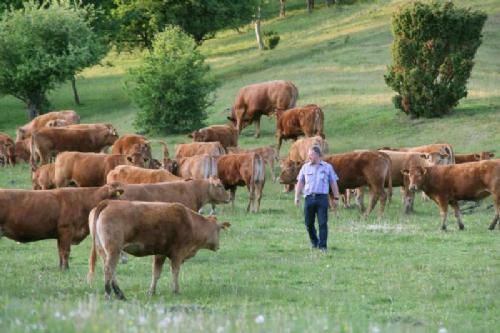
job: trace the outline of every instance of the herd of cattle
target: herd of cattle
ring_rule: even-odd
[[[244,87],[239,91],[228,118],[231,123],[198,129],[189,135],[194,142],[177,145],[174,159],[170,156],[167,144],[156,139],[164,147],[161,161],[152,157],[151,141],[141,135],[131,134],[120,136],[112,124],[81,124],[79,115],[74,111],[58,111],[41,115],[18,129],[16,140],[0,132],[0,164],[7,166],[23,161],[31,165],[33,190],[0,189],[0,235],[23,243],[46,239],[57,239],[61,269],[67,269],[71,244],[78,244],[91,233],[93,242],[89,263],[89,278],[93,275],[97,252],[105,261],[105,290],[108,297],[113,291],[118,298],[125,298],[115,279],[115,269],[122,251],[138,256],[154,255],[153,276],[150,292],[154,293],[165,259],[169,257],[173,273],[174,291],[178,291],[178,275],[181,264],[202,248],[217,250],[220,230],[230,227],[228,222],[219,223],[213,215],[206,217],[198,213],[205,204],[212,204],[212,212],[217,204],[234,203],[237,186],[246,186],[249,193],[248,211],[258,213],[265,182],[265,166],[269,166],[273,180],[285,184],[285,191],[291,191],[311,146],[319,145],[324,153],[329,151],[324,132],[324,114],[320,107],[313,104],[297,107],[298,89],[290,81],[272,81]],[[401,187],[405,213],[411,213],[416,190],[421,190],[440,207],[442,222],[442,229],[446,229],[447,205],[453,206],[460,230],[464,228],[458,203],[462,200],[479,200],[491,194],[494,200],[495,216],[489,228],[494,229],[500,218],[500,160],[490,160],[495,154],[488,152],[464,155],[456,154],[450,144],[431,144],[412,148],[385,148],[377,150],[362,150],[324,156],[324,160],[332,165],[339,177],[338,184],[346,206],[350,206],[350,198],[353,194],[361,211],[368,215],[380,200],[380,215],[384,212],[386,202],[391,199],[393,187]],[[275,115],[277,144],[253,149],[238,148],[238,138],[241,130],[253,122],[256,126],[256,138],[260,133],[260,117]],[[283,140],[294,139],[286,158],[279,160],[279,152]],[[363,195],[366,187],[370,195],[368,209],[364,210]],[[275,176],[275,162],[281,162],[281,175]]]

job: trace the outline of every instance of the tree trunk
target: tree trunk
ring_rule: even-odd
[[[263,40],[262,36],[261,27],[261,20],[260,5],[258,8],[258,11],[255,22],[255,30],[258,46],[259,50],[263,50],[264,48]]]
[[[312,11],[314,8],[314,0],[306,0],[307,4],[307,9],[309,14],[313,12]]]
[[[281,17],[285,17],[285,4],[286,0],[280,0],[280,12],[279,16]]]
[[[76,78],[74,75],[71,80],[71,82],[74,98],[75,102],[77,105],[81,105],[79,96],[76,85]]]
[[[40,93],[36,93],[28,97],[25,102],[27,107],[29,119],[30,120],[34,119],[38,115],[42,114],[49,109],[50,105],[50,104],[45,94],[46,93],[41,92]]]

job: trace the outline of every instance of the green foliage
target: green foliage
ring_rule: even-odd
[[[193,36],[197,43],[201,43],[205,39],[213,37],[216,31],[226,28],[236,28],[252,20],[258,0],[246,0],[242,1],[226,0],[166,0],[162,1],[148,0],[115,0],[117,7],[112,13],[121,26],[115,40],[120,48],[140,47],[151,49],[154,35],[163,30],[166,25],[178,25],[186,32]]]
[[[271,30],[269,31],[264,32],[264,42],[265,48],[271,50],[275,48],[278,44],[280,40],[280,37],[278,33],[274,31]]]
[[[388,72],[385,76],[386,83],[399,94],[393,97],[394,106],[413,117],[432,117],[439,116],[449,113],[458,103],[460,99],[467,96],[466,84],[474,64],[473,60],[476,52],[482,41],[482,36],[481,32],[487,16],[484,12],[460,8],[456,8],[451,1],[441,4],[436,2],[428,3],[416,2],[411,5],[404,7],[393,15],[392,24],[394,39],[392,47],[392,65],[388,67]]]
[[[136,127],[151,133],[182,133],[200,127],[207,116],[206,109],[212,102],[210,95],[216,87],[215,81],[209,75],[209,67],[204,62],[204,57],[197,48],[195,41],[178,27],[170,26],[163,32],[157,34],[153,43],[153,52],[146,57],[143,65],[136,69],[130,70],[133,83],[130,87],[134,100],[142,110],[137,114],[135,123]]]
[[[30,111],[31,116],[35,116],[49,104],[45,93],[55,88],[57,84],[63,83],[85,68],[95,64],[106,54],[107,48],[92,30],[89,24],[92,14],[89,8],[83,8],[73,7],[69,2],[59,1],[53,1],[42,6],[34,2],[25,3],[23,8],[9,12],[5,12],[0,22],[0,94],[11,95],[23,101]]]

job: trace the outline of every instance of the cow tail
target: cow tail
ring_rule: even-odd
[[[89,215],[89,225],[90,233],[92,238],[91,249],[89,257],[89,270],[87,276],[87,280],[89,284],[94,280],[95,270],[96,256],[97,256],[96,252],[97,230],[96,231],[97,225],[97,221],[100,214],[104,209],[108,206],[109,202],[108,200],[104,200],[99,203],[95,208],[93,218],[91,221]]]
[[[450,156],[451,160],[451,164],[455,164],[456,163],[455,161],[455,157],[453,149],[451,145],[448,145],[447,147],[448,153]]]
[[[314,111],[314,127],[313,134],[321,136],[324,140],[325,136],[323,132],[323,125],[324,127],[323,121],[322,112],[321,108],[317,107]]]
[[[253,156],[253,174],[252,185],[263,183],[265,179],[265,167],[263,159],[261,155],[256,153]]]

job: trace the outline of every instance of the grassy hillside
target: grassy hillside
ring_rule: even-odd
[[[86,331],[181,332],[215,331],[220,332],[262,331],[393,332],[437,332],[441,327],[453,332],[492,332],[498,325],[500,264],[498,233],[486,231],[493,214],[489,199],[476,213],[464,217],[466,232],[458,232],[452,215],[449,219],[449,233],[438,231],[439,213],[434,203],[417,201],[416,215],[402,216],[399,192],[382,217],[361,218],[355,209],[342,209],[330,215],[329,253],[323,256],[309,249],[301,210],[294,208],[291,195],[282,193],[279,185],[267,180],[261,213],[252,216],[244,213],[248,196],[245,189],[238,189],[236,210],[223,207],[219,219],[232,222],[231,230],[222,236],[219,253],[202,251],[181,269],[181,295],[172,295],[169,290],[170,274],[166,268],[159,284],[159,295],[152,298],[145,295],[150,277],[150,258],[132,258],[129,264],[118,266],[118,281],[130,301],[106,303],[103,298],[102,267],[98,264],[97,281],[90,287],[85,282],[89,239],[73,247],[69,273],[57,272],[56,240],[21,245],[5,238],[0,241],[0,331],[5,332],[47,331],[54,332]],[[287,17],[279,20],[277,7],[267,10],[263,29],[277,31],[282,39],[274,51],[258,52],[251,25],[237,31],[224,31],[201,47],[221,83],[207,123],[213,124],[225,122],[225,109],[230,106],[238,89],[245,84],[276,79],[293,80],[300,90],[299,104],[317,103],[325,110],[327,139],[333,152],[341,152],[359,148],[415,145],[444,141],[453,144],[457,151],[498,150],[500,121],[500,0],[456,1],[458,5],[485,10],[489,16],[470,82],[468,98],[463,100],[452,115],[438,119],[411,120],[393,108],[390,100],[393,93],[384,83],[383,75],[390,60],[390,17],[395,8],[407,1],[362,1],[356,4],[326,8],[319,1],[313,14],[307,15],[302,0],[288,1]],[[136,109],[123,88],[126,70],[140,63],[140,54],[110,54],[105,62],[113,66],[100,66],[84,71],[77,80],[83,106],[74,106],[69,85],[61,86],[49,96],[56,109],[77,109],[84,122],[109,121],[116,125],[120,133],[134,132],[132,123]],[[0,132],[14,133],[16,127],[26,122],[23,105],[8,96],[0,99]],[[29,168],[25,165],[0,170],[0,188],[30,188]],[[244,130],[240,140],[241,145],[250,147],[273,143],[275,120],[263,118],[262,139],[253,139],[253,126]],[[169,144],[190,141],[185,135],[165,137]]]

